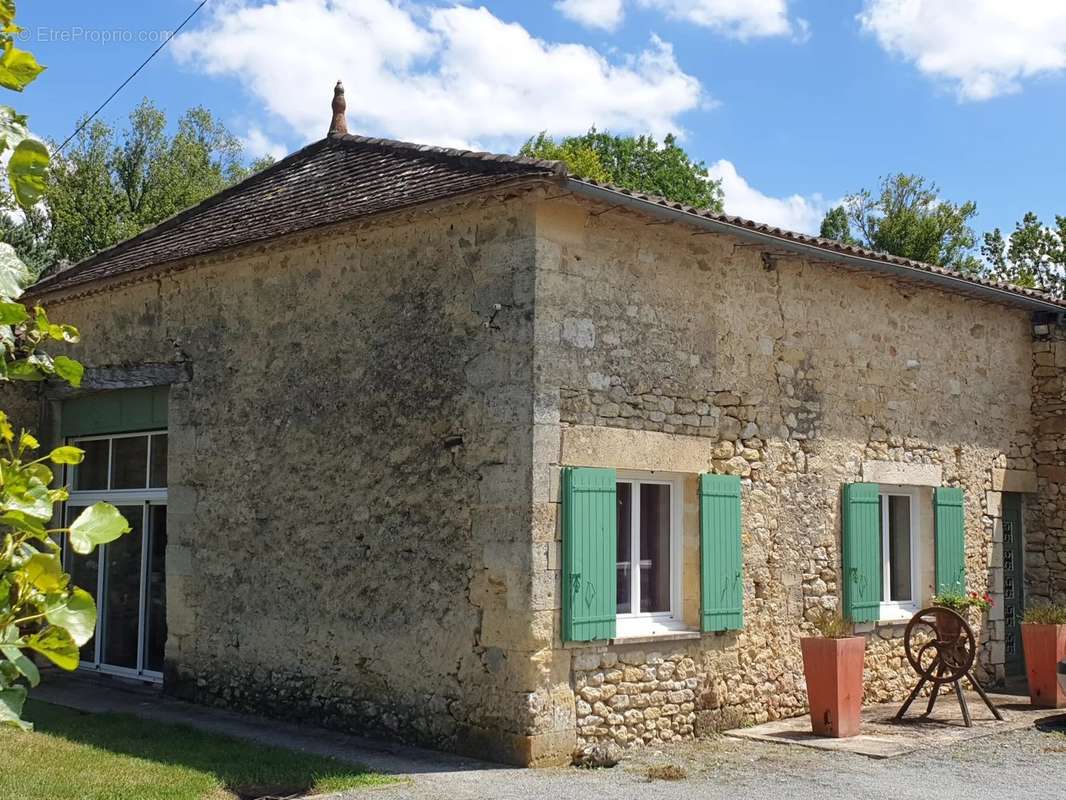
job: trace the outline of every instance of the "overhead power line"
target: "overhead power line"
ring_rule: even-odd
[[[203,0],[176,28],[108,97],[94,112],[81,123],[78,127],[60,146],[56,152],[62,152],[65,147],[132,81],[169,43],[197,14],[210,0]]]

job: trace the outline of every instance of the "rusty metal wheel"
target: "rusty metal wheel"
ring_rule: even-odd
[[[964,618],[952,609],[931,607],[920,611],[911,618],[906,627],[904,637],[905,653],[910,664],[920,676],[939,685],[960,680],[971,670],[976,657],[976,640],[972,629]]]

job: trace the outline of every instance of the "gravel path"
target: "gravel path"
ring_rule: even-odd
[[[1066,796],[1066,732],[1028,729],[891,760],[875,760],[851,754],[819,752],[808,748],[751,742],[726,738],[672,747],[667,751],[641,753],[610,770],[553,769],[549,770],[492,769],[419,773],[400,785],[342,795],[346,798],[412,798],[416,800],[471,798],[561,800],[600,798],[604,800],[670,800],[764,798],[779,800],[865,800],[984,800],[988,798],[1020,798],[1024,800],[1063,800]],[[648,768],[666,765],[680,767],[688,777],[680,780],[649,780]]]

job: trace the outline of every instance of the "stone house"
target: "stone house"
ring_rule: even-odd
[[[82,655],[84,669],[154,681],[176,696],[533,765],[565,761],[580,742],[661,743],[726,726],[802,713],[805,697],[798,643],[819,609],[842,604],[867,637],[867,701],[902,698],[913,681],[901,658],[902,622],[941,588],[991,591],[997,603],[981,623],[981,675],[991,683],[1020,670],[1019,615],[1024,603],[1066,597],[1066,346],[1065,305],[1042,295],[573,178],[560,164],[348,136],[339,95],[330,135],[165,223],[36,284],[29,297],[86,334],[74,353],[88,368],[80,391],[44,385],[8,402],[49,441],[75,441],[89,455],[69,476],[72,508],[104,498],[124,508],[135,533],[69,568],[99,598],[101,629]]]

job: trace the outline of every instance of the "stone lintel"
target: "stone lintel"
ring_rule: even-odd
[[[1030,470],[1019,470],[992,468],[992,490],[999,492],[1033,493],[1037,491],[1037,473]]]
[[[175,364],[144,364],[126,367],[87,367],[80,387],[76,388],[57,382],[47,382],[44,391],[45,397],[54,400],[62,400],[71,399],[91,392],[109,390],[147,388],[191,381],[192,366],[186,362]]]
[[[942,466],[933,464],[920,464],[885,461],[863,461],[862,466],[862,480],[869,483],[890,484],[908,486],[941,486],[943,477]]]
[[[712,465],[712,453],[714,441],[707,438],[628,429],[586,426],[562,428],[561,464],[568,466],[609,467],[620,469],[691,473],[708,472]]]

